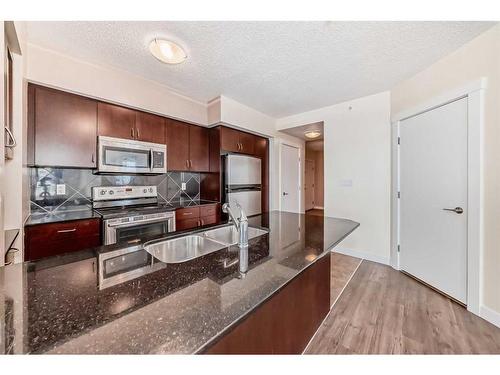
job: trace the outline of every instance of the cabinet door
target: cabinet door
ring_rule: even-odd
[[[42,166],[53,166],[87,168],[96,168],[96,162],[95,156],[96,150],[96,128],[97,102],[91,99],[43,87],[35,86],[34,99],[34,108],[28,111],[34,110],[34,124],[35,164]]]
[[[221,130],[221,149],[226,151],[239,152],[240,152],[239,141],[240,143],[239,137],[240,139],[240,132],[236,130],[230,128],[222,127]]]
[[[256,136],[247,133],[241,132],[240,133],[240,152],[243,153],[253,155],[255,152],[255,148]]]
[[[165,144],[165,118],[152,114],[136,111],[136,139],[142,141],[156,143]]]
[[[190,170],[200,172],[209,171],[209,129],[198,126],[189,126],[190,138],[189,144],[190,144],[189,150]]]
[[[200,226],[200,219],[198,218],[193,218],[195,219],[190,219],[180,220],[176,222],[176,231],[180,231],[189,229],[196,228],[199,226]]]
[[[106,103],[98,102],[98,135],[127,139],[135,139],[135,131],[136,111],[126,108]]]
[[[167,120],[167,170],[172,171],[188,171],[189,147],[189,125],[175,120]]]

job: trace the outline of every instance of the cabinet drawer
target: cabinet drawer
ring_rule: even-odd
[[[80,220],[67,222],[35,225],[26,228],[26,235],[30,237],[31,239],[42,238],[47,241],[56,241],[70,238],[83,237],[88,235],[99,234],[100,232],[100,219],[89,219],[87,220]]]
[[[200,206],[200,217],[209,216],[215,216],[217,212],[217,205],[215,204],[211,205],[208,205]]]
[[[45,257],[82,250],[101,245],[100,224],[100,219],[91,219],[87,220],[81,220],[61,223],[45,224],[25,227],[25,260],[36,260]]]
[[[197,216],[197,218],[178,220],[176,222],[176,231],[180,231],[189,229],[196,228],[200,225],[200,220]]]
[[[200,208],[198,207],[187,207],[189,208],[184,208],[176,210],[176,220],[182,220],[186,219],[199,218],[200,214]]]

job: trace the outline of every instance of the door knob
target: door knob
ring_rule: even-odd
[[[283,196],[286,196],[290,194],[286,192],[283,192]]]
[[[461,214],[463,213],[463,209],[460,207],[456,207],[454,208],[443,208],[443,210],[447,211],[451,211],[457,213],[457,214]]]

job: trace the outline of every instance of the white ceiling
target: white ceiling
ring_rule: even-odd
[[[396,83],[416,73],[473,38],[494,24],[483,22],[234,22],[28,22],[28,41],[35,44],[95,63],[115,66],[167,85],[179,92],[204,102],[223,94],[274,117],[290,115],[389,89]],[[163,37],[177,42],[187,50],[188,60],[183,64],[171,66],[160,63],[148,52],[148,43],[155,37]]]

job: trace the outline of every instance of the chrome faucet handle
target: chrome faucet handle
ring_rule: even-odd
[[[225,213],[227,213],[229,208],[229,203],[224,203],[222,207],[222,211]]]
[[[237,202],[235,203],[237,208],[238,208],[240,212],[240,216],[239,220],[242,221],[247,221],[247,217],[246,214],[239,203]]]

